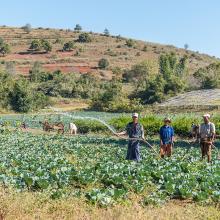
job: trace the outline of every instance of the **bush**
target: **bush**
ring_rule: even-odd
[[[220,62],[218,63],[213,63],[204,68],[201,68],[194,73],[194,77],[200,81],[200,88],[203,89],[209,89],[220,88]]]
[[[1,53],[3,57],[4,56],[9,53],[10,53],[10,49],[11,51],[9,44],[5,43],[3,39],[1,37],[0,40],[0,55]]]
[[[43,40],[41,41],[42,47],[46,52],[51,52],[52,50],[52,46],[50,42],[46,40]]]
[[[135,43],[135,41],[131,39],[127,39],[129,40],[126,40],[126,44],[125,45],[129,47],[134,47]]]
[[[41,44],[41,40],[37,39],[36,39],[32,41],[30,46],[29,49],[37,51],[40,51],[42,45]]]
[[[50,42],[46,40],[42,39],[41,40],[37,39],[38,40],[34,40],[32,41],[29,49],[36,51],[45,50],[45,52],[49,52],[52,51],[52,46]]]
[[[91,36],[87,33],[83,33],[81,34],[80,34],[77,41],[80,43],[88,43],[92,42],[92,40]]]
[[[106,69],[109,65],[109,61],[107,59],[103,58],[99,60],[98,65],[100,69]]]
[[[66,43],[63,45],[63,51],[71,51],[74,47],[74,42],[72,41],[70,41]]]

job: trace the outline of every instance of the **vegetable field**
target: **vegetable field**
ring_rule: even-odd
[[[200,152],[198,146],[191,146],[184,142],[178,142],[175,144],[174,155],[169,159],[160,160],[150,149],[143,145],[141,149],[142,161],[138,163],[127,161],[125,160],[126,148],[126,141],[103,137],[87,136],[76,136],[76,137],[56,135],[34,135],[30,133],[23,133],[19,132],[13,133],[6,133],[0,134],[0,182],[5,186],[11,186],[19,191],[39,191],[50,195],[51,199],[58,199],[62,197],[79,197],[86,200],[89,203],[102,206],[108,206],[117,203],[127,203],[131,200],[132,195],[137,195],[141,204],[146,205],[151,204],[156,205],[164,203],[172,199],[183,199],[192,200],[199,203],[219,204],[220,198],[220,161],[217,157],[217,150],[213,150],[213,163],[209,164],[200,160]],[[159,141],[155,140],[152,144],[156,145]]]

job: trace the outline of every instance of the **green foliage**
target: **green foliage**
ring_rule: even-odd
[[[11,49],[9,44],[5,43],[3,39],[1,37],[0,39],[0,55],[1,53],[3,57],[4,56],[9,53],[10,53]]]
[[[100,69],[106,69],[109,65],[109,61],[107,59],[103,58],[99,60],[98,65]]]
[[[31,110],[32,104],[32,99],[28,83],[24,80],[20,80],[22,81],[16,81],[13,89],[9,96],[10,102],[12,109],[18,112],[27,112]]]
[[[87,33],[81,33],[79,36],[77,41],[80,43],[88,43],[92,42],[92,37]]]
[[[52,51],[52,46],[50,42],[46,40],[42,39],[41,40],[37,39],[36,39],[32,41],[29,49],[36,51],[39,51],[44,50],[46,53]]]
[[[106,28],[105,27],[104,34],[106,36],[110,36],[110,33],[108,29]]]
[[[42,64],[40,62],[36,61],[35,61],[31,70],[29,71],[30,81],[38,81],[41,77],[40,75],[42,71]]]
[[[213,63],[208,66],[204,68],[201,68],[194,73],[194,77],[199,80],[200,84],[200,88],[203,89],[209,89],[220,88],[220,63]]]
[[[129,47],[134,47],[135,43],[135,41],[131,39],[127,39],[126,42],[126,46]]]
[[[42,47],[46,52],[47,53],[52,51],[52,46],[50,42],[46,40],[41,40],[41,43]]]
[[[82,29],[82,27],[78,24],[77,23],[74,29],[76,31],[81,31]]]
[[[149,80],[150,77],[156,75],[158,70],[158,69],[157,65],[153,62],[148,61],[144,61],[131,67],[131,69],[124,72],[123,76],[123,80],[126,82],[137,82],[137,87],[143,86],[143,82],[144,83]]]
[[[74,42],[73,41],[70,41],[66,42],[63,46],[63,51],[71,51],[74,47]]]
[[[141,83],[139,83],[137,89],[136,96],[142,99],[143,103],[151,104],[155,102],[160,102],[164,100],[168,97],[173,96],[183,91],[186,87],[185,75],[187,74],[187,57],[185,56],[179,59],[173,52],[169,54],[164,54],[160,56],[159,61],[159,72],[156,76],[154,75],[149,75],[150,71],[146,72],[147,68],[143,66],[136,66],[134,70],[129,73],[135,74],[142,78],[138,79]]]
[[[41,45],[42,47],[41,42],[41,40],[37,39],[36,39],[32,41],[30,47],[31,50],[40,51],[41,49]]]
[[[211,165],[200,160],[200,153],[198,148],[187,148],[179,143],[174,149],[173,155],[170,159],[158,160],[151,150],[143,145],[141,149],[142,161],[139,163],[124,160],[126,153],[126,142],[110,138],[81,136],[73,137],[67,136],[33,135],[29,133],[5,133],[0,134],[1,164],[1,176],[0,181],[7,187],[13,187],[21,191],[40,191],[46,195],[54,199],[58,199],[62,196],[68,196],[79,197],[86,200],[92,204],[104,207],[118,203],[131,202],[129,194],[136,194],[143,201],[142,205],[160,205],[174,198],[193,200],[198,203],[218,205],[220,196],[219,191],[219,163],[217,158],[217,154],[213,151],[213,162]]]
[[[0,106],[5,108],[9,108],[10,103],[9,102],[9,98],[8,100],[9,95],[13,89],[14,83],[13,78],[12,80],[12,76],[5,72],[1,72],[0,70]]]

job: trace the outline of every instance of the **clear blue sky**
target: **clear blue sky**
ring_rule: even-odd
[[[108,28],[111,34],[120,35],[133,38],[138,39],[165,44],[171,44],[180,47],[187,43],[190,49],[215,56],[220,57],[220,0],[126,0],[34,0],[2,0],[0,6],[0,25],[19,26],[29,23],[34,27],[69,28],[74,28],[75,24],[79,23],[85,31],[103,32],[104,28]]]

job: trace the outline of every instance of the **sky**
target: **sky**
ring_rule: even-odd
[[[67,28],[73,29],[76,24],[80,24],[84,31],[103,32],[106,27],[112,35],[120,35],[126,37],[152,42],[177,46],[183,48],[184,44],[188,44],[190,50],[198,51],[204,53],[220,58],[220,0],[107,0],[38,0],[2,0],[0,6],[1,10],[0,17],[0,25],[15,26],[19,27],[29,23],[34,27]]]

